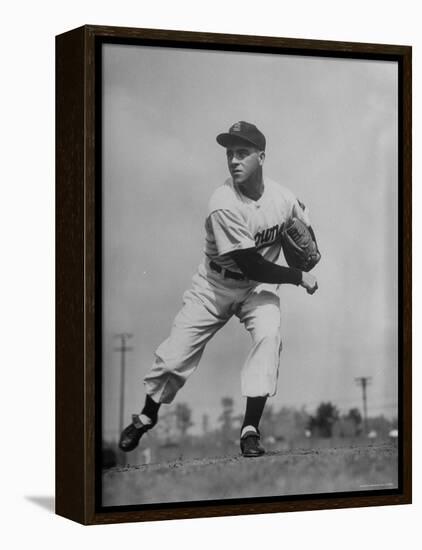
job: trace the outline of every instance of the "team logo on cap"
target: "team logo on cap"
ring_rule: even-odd
[[[231,131],[236,132],[240,132],[241,130],[241,124],[242,123],[238,122],[236,123],[231,127]]]

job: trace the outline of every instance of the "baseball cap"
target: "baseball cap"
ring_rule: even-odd
[[[231,126],[227,133],[221,133],[216,138],[217,142],[224,147],[227,147],[234,143],[238,139],[244,140],[257,147],[264,152],[266,145],[266,138],[258,128],[253,124],[243,121],[239,121]]]

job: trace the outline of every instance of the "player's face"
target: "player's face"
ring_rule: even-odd
[[[227,148],[226,152],[229,171],[233,179],[234,183],[241,184],[246,182],[258,174],[263,164],[265,156],[265,153],[252,146],[242,144],[237,145],[233,145]]]

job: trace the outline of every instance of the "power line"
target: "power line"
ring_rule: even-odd
[[[367,410],[367,397],[366,390],[367,386],[371,383],[372,378],[370,377],[357,377],[359,378],[355,378],[356,383],[361,386],[362,390],[363,405],[364,417],[364,425],[365,433],[369,432],[368,431]]]

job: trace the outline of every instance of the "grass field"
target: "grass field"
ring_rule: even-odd
[[[244,458],[240,456],[214,457],[145,465],[114,468],[103,472],[103,505],[107,506],[202,500],[308,494],[397,488],[397,445],[387,444],[352,446],[322,449],[274,451],[258,458]]]

